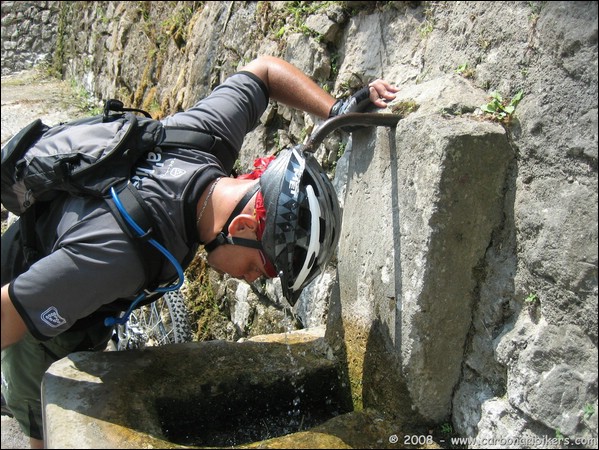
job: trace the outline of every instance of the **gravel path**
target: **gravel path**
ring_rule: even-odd
[[[79,99],[68,82],[45,77],[43,73],[34,69],[1,77],[1,139],[2,145],[22,128],[39,117],[48,125],[54,125],[87,114],[81,111],[83,101]]]
[[[1,449],[26,449],[30,448],[29,444],[29,440],[21,431],[17,422],[12,418],[3,415],[1,419]]]

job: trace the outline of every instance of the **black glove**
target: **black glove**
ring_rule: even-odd
[[[349,113],[358,112],[363,112],[373,105],[370,99],[369,85],[364,87],[349,97],[344,99],[338,99],[332,107],[329,113],[329,118],[330,118]]]

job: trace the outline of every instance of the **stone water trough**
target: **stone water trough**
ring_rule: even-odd
[[[323,338],[324,328],[275,335],[269,335],[238,343],[223,341],[198,342],[157,347],[134,351],[93,353],[89,352],[75,353],[53,364],[45,376],[42,386],[46,448],[162,448],[255,446],[268,447],[343,448],[348,446],[341,439],[326,431],[322,424],[351,410],[335,358]],[[316,432],[305,431],[320,426]]]

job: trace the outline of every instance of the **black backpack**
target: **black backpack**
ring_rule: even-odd
[[[41,257],[36,247],[35,226],[36,204],[45,205],[62,192],[78,195],[93,196],[106,199],[122,228],[139,243],[138,248],[146,265],[146,279],[149,287],[161,267],[163,256],[147,244],[149,237],[160,238],[144,202],[129,181],[134,166],[141,157],[156,147],[172,147],[196,149],[216,155],[227,174],[232,172],[235,156],[219,137],[209,133],[192,129],[166,127],[143,110],[123,107],[123,103],[117,100],[107,100],[103,114],[49,127],[39,119],[33,122],[19,132],[1,149],[1,201],[5,208],[20,217],[21,236],[27,264],[31,264]],[[112,187],[118,189],[121,205],[129,216],[147,232],[144,236],[133,233],[109,195]],[[137,116],[135,112],[142,113],[145,117]]]

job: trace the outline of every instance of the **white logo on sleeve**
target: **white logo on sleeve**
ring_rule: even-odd
[[[66,323],[66,320],[62,317],[60,315],[56,307],[51,306],[40,315],[41,320],[51,327],[56,328]]]
[[[172,177],[177,178],[185,174],[187,172],[183,169],[175,167],[171,167],[168,172],[169,172]]]

